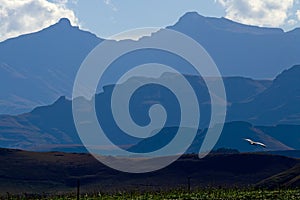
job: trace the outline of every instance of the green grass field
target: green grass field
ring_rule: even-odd
[[[99,193],[91,194],[81,194],[79,199],[86,200],[149,200],[162,200],[160,199],[169,200],[228,200],[287,200],[293,200],[300,199],[300,189],[261,190],[257,190],[251,189],[252,190],[234,189],[202,189],[197,191],[189,192],[180,190],[165,192],[151,192],[142,194],[138,192],[118,192],[114,194],[103,194]],[[36,199],[71,200],[76,199],[76,194],[69,194],[71,195],[51,196],[36,196],[32,195],[12,196],[3,197],[3,199]]]

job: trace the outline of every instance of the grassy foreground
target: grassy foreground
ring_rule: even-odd
[[[185,191],[177,190],[166,192],[151,192],[142,194],[137,192],[125,192],[127,193],[120,192],[113,194],[103,194],[99,193],[91,194],[81,194],[80,199],[87,200],[138,200],[162,200],[160,199],[169,200],[211,200],[249,200],[249,199],[254,200],[293,200],[300,199],[300,189],[289,189],[267,190],[257,190],[227,189],[202,189],[197,191],[189,192]],[[4,199],[36,199],[71,200],[76,199],[76,195],[70,194],[71,195],[51,196],[26,195],[18,196],[13,196],[1,197]]]

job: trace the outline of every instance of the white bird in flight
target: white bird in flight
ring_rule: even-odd
[[[260,142],[256,142],[250,139],[243,139],[247,141],[252,145],[259,146],[266,148],[266,145]]]

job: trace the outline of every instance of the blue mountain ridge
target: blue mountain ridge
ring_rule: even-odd
[[[0,43],[0,77],[1,81],[0,90],[0,113],[5,114],[18,114],[27,112],[38,106],[47,105],[53,102],[60,96],[66,96],[70,98],[74,79],[79,67],[84,59],[93,48],[104,40],[89,32],[80,30],[78,27],[73,27],[67,19],[61,19],[58,23],[38,32],[20,36],[16,38],[9,39]],[[179,31],[188,35],[204,46],[215,61],[219,68],[223,76],[242,76],[257,79],[267,78],[270,79],[288,67],[295,65],[300,63],[300,33],[298,29],[289,32],[285,32],[280,29],[257,27],[240,24],[224,18],[218,18],[204,17],[194,12],[190,12],[181,17],[175,25],[166,28]],[[128,67],[134,62],[145,59],[141,53],[140,57],[134,57],[126,60]],[[176,62],[169,62],[179,68],[183,69],[186,67]],[[165,60],[164,55],[160,56],[156,56],[157,62]],[[159,37],[159,32],[153,34],[152,37]],[[114,79],[113,73],[106,80]],[[118,65],[114,73],[118,73]],[[152,39],[148,37],[142,39]]]
[[[270,108],[260,101],[266,102],[270,96],[266,94],[275,93],[279,96],[289,96],[286,100],[298,98],[298,93],[287,90],[286,85],[290,82],[296,84],[294,90],[297,91],[298,84],[299,80],[292,78],[300,75],[300,66],[295,66],[285,71],[272,81],[259,81],[241,77],[224,78],[225,86],[228,96],[228,107],[227,120],[221,136],[215,148],[227,148],[236,149],[243,152],[254,151],[263,151],[264,149],[252,146],[242,139],[247,138],[264,142],[269,147],[265,150],[273,151],[300,150],[299,130],[300,131],[299,112],[297,108],[298,101],[286,101],[285,105],[291,108],[284,113],[275,111],[281,108],[282,100],[274,101],[274,107]],[[65,97],[61,97],[52,105],[39,107],[28,113],[15,116],[4,115],[0,115],[0,147],[11,148],[18,148],[27,150],[42,151],[58,151],[85,152],[75,128],[72,113],[72,102]],[[96,94],[96,107],[98,116],[98,120],[106,125],[108,129],[107,136],[116,144],[135,152],[143,152],[157,149],[167,144],[174,136],[177,129],[175,124],[166,124],[165,128],[158,134],[145,140],[128,137],[116,129],[110,118],[111,114],[109,110],[110,106],[107,106],[110,102],[111,93],[114,85],[110,85],[105,87],[102,93]],[[131,102],[131,113],[135,121],[141,124],[145,124],[149,123],[147,115],[144,111],[155,101],[156,103],[163,104],[167,103],[171,104],[171,108],[176,108],[170,99],[172,97],[162,89],[154,90],[149,89],[146,93],[137,93],[134,98],[140,103]],[[197,136],[188,151],[190,153],[198,151],[203,141],[210,113],[209,97],[205,90],[204,84],[199,77],[189,75],[187,78],[194,87],[199,89],[203,101],[201,101],[201,121]],[[167,111],[169,117],[176,116],[179,110],[172,109]],[[176,74],[166,74],[164,78],[176,79]],[[138,77],[128,81],[140,81]],[[286,121],[290,116],[294,116],[293,120]],[[239,118],[236,117],[236,112],[240,114]],[[239,85],[239,90],[234,89]],[[265,115],[260,116],[261,112]]]
[[[273,78],[279,73],[284,70],[286,66],[292,66],[300,63],[299,61],[300,55],[300,43],[299,30],[297,29],[285,33],[282,29],[274,28],[268,28],[244,25],[224,18],[216,18],[204,17],[194,12],[192,12],[182,16],[175,25],[167,27],[184,33],[191,37],[203,46],[209,53],[216,63],[223,76],[233,76],[233,75],[263,79],[268,78]]]

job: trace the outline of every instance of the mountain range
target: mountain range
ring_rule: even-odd
[[[300,187],[300,78],[300,28],[285,33],[282,29],[251,26],[242,24],[223,18],[204,17],[192,11],[181,17],[175,24],[137,41],[128,40],[122,41],[105,40],[71,25],[69,19],[62,19],[54,25],[37,32],[9,39],[0,43],[0,188],[0,196],[24,193],[26,198],[31,198],[26,194],[44,192],[43,195],[71,192],[79,182],[81,193],[99,191],[103,192],[130,191],[153,191],[185,188],[189,181],[189,187],[202,188],[212,187],[233,188],[261,187],[265,188]],[[204,47],[216,63],[221,73],[225,88],[227,98],[223,99],[214,91],[209,91],[204,78],[189,70],[191,65],[184,59],[171,59],[171,53],[150,49],[128,53],[113,63],[99,84],[94,97],[96,116],[107,137],[115,144],[127,151],[137,153],[153,152],[170,143],[180,127],[187,134],[197,132],[193,142],[179,159],[163,169],[145,174],[129,174],[114,170],[97,161],[88,151],[82,142],[76,128],[72,111],[72,102],[88,103],[80,109],[90,113],[91,101],[83,98],[71,99],[73,84],[78,70],[87,55],[101,42],[107,41],[111,44],[129,44],[149,40],[169,40],[163,36],[167,29],[176,30],[189,36]],[[167,115],[164,127],[160,130],[153,130],[147,138],[138,138],[125,133],[117,124],[111,109],[112,91],[117,87],[126,87],[130,84],[164,80],[174,84],[178,79],[178,74],[167,72],[155,78],[135,76],[116,85],[116,81],[127,69],[146,63],[158,63],[172,66],[180,71],[191,86],[199,102],[200,114],[199,127],[181,127],[181,117],[180,102],[170,90],[157,84],[148,84],[137,89],[130,98],[128,107],[132,121],[141,126],[147,126],[153,118],[149,110],[153,105],[162,105]],[[203,159],[199,159],[197,155],[204,141],[212,115],[211,100],[212,95],[218,100],[215,106],[226,105],[227,113],[224,126],[213,150]],[[117,161],[120,155],[115,153],[115,147],[102,144],[100,140],[98,145],[93,146],[106,161]],[[264,143],[266,147],[251,145],[244,139],[250,139]],[[219,77],[205,77],[209,84],[216,85]],[[177,89],[189,100],[188,92],[180,85]],[[132,157],[127,157],[133,166],[142,160]],[[217,122],[209,128],[217,128],[221,125]],[[193,110],[192,105],[187,105],[188,112]],[[124,106],[126,102],[121,101],[119,105]],[[81,122],[89,125],[90,120]],[[89,129],[90,135],[95,129]]]
[[[58,23],[38,32],[20,36],[16,38],[9,39],[0,43],[0,78],[2,82],[0,86],[0,114],[18,114],[28,112],[38,106],[51,104],[60,96],[71,97],[72,88],[75,76],[81,64],[84,59],[92,49],[104,40],[87,31],[83,31],[76,27],[72,27],[68,19],[61,19]],[[186,34],[201,44],[208,52],[212,57],[218,66],[220,71],[223,76],[238,76],[249,77],[255,79],[271,79],[284,70],[292,66],[300,63],[300,28],[289,32],[285,32],[280,29],[258,27],[245,25],[234,22],[224,18],[216,18],[204,17],[196,13],[192,12],[186,14],[179,19],[177,23],[165,28],[176,30]],[[164,31],[164,28],[157,33],[152,34],[152,36],[142,39],[150,39],[153,37],[159,37],[159,33]],[[166,60],[163,55],[155,57],[157,62]],[[128,59],[128,65],[134,63],[136,59]],[[183,68],[185,66],[176,66]],[[109,78],[114,79],[111,75]]]
[[[264,149],[250,145],[243,139],[248,138],[264,142],[267,146],[267,151],[300,150],[300,139],[299,135],[300,129],[300,113],[297,99],[299,98],[299,86],[300,66],[295,66],[278,75],[273,81],[260,81],[247,78],[234,77],[228,78],[224,78],[228,101],[228,110],[226,123],[220,138],[215,148],[227,148],[236,149],[243,152],[256,151],[263,151]],[[65,97],[60,97],[53,105],[38,107],[32,111],[27,113],[14,116],[8,115],[0,115],[0,146],[7,148],[15,148],[38,151],[56,151],[86,152],[77,134],[72,115],[72,102]],[[109,132],[108,136],[115,144],[128,146],[131,151],[142,152],[148,151],[165,145],[173,138],[176,131],[176,123],[171,122],[166,124],[165,128],[159,134],[144,140],[134,138],[123,135],[114,125],[111,120],[112,115],[108,105],[114,85],[104,87],[103,93],[98,94],[95,99],[98,117],[101,123],[106,125]],[[163,105],[167,103],[171,105],[169,111],[168,115],[171,119],[178,115],[179,111],[175,109],[176,105],[172,100],[172,95],[162,89],[150,88],[146,94],[138,94],[134,97],[139,103],[131,102],[132,114],[139,123],[144,124],[149,123],[147,115],[142,111],[148,108],[155,102]],[[198,152],[204,138],[210,115],[210,111],[209,96],[205,90],[205,85],[201,78],[192,75],[186,77],[195,89],[199,89],[197,94],[201,100],[201,119],[200,128],[194,142],[187,152],[193,153]],[[176,79],[177,74],[164,74],[162,78]],[[139,77],[136,77],[128,81],[139,81]],[[272,105],[268,105],[270,101]],[[283,108],[284,112],[280,112]]]
[[[300,93],[300,65],[294,65],[300,62],[299,29],[288,32],[278,29],[250,26],[237,23],[224,18],[216,18],[204,17],[196,13],[192,12],[186,14],[174,25],[165,28],[176,30],[186,34],[204,46],[215,61],[223,76],[227,97],[227,115],[225,127],[215,148],[232,148],[241,151],[258,151],[262,149],[254,148],[243,141],[244,137],[262,141],[267,144],[269,150],[277,151],[299,149],[300,109],[299,103]],[[58,23],[38,32],[13,38],[0,43],[0,76],[2,83],[0,87],[0,122],[0,146],[7,148],[18,148],[27,150],[46,151],[56,150],[78,152],[86,152],[77,134],[72,115],[72,105],[70,100],[74,79],[78,69],[84,59],[93,48],[104,41],[93,34],[72,26],[68,19],[61,19]],[[137,93],[131,102],[132,115],[139,124],[149,124],[149,117],[145,113],[151,105],[156,104],[168,105],[167,109],[169,118],[164,129],[156,136],[143,140],[121,134],[120,130],[112,123],[112,115],[108,108],[114,84],[109,84],[115,79],[114,75],[122,71],[120,67],[128,67],[132,64],[140,64],[145,59],[150,62],[153,56],[158,63],[173,64],[178,68],[185,68],[184,62],[171,61],[162,55],[153,52],[150,56],[142,53],[139,57],[131,56],[115,66],[115,72],[107,77],[107,84],[101,86],[95,98],[98,118],[103,119],[103,123],[110,132],[109,138],[119,145],[124,145],[133,151],[145,151],[165,145],[172,139],[177,129],[180,114],[178,109],[178,102],[174,100],[174,96],[163,88],[157,87],[150,88],[144,93]],[[188,151],[197,152],[204,138],[209,122],[211,113],[209,92],[202,78],[193,74],[185,74],[185,77],[193,87],[200,102],[201,120],[195,141]],[[176,81],[177,74],[165,73],[160,78]],[[151,35],[140,40],[149,40],[160,35],[165,29]],[[146,77],[135,77],[126,81],[138,81]],[[214,85],[215,77],[209,77],[208,81]]]

